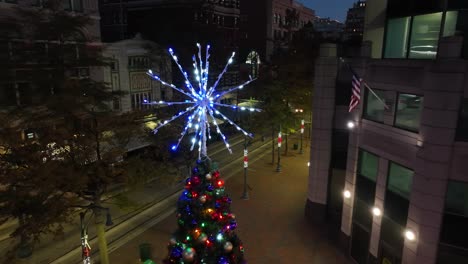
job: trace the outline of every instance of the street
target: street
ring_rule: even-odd
[[[231,211],[235,214],[238,222],[237,232],[244,244],[246,258],[249,263],[260,264],[282,263],[286,264],[297,263],[330,264],[341,264],[350,263],[345,255],[341,252],[328,240],[326,231],[307,222],[304,216],[304,207],[306,195],[308,172],[309,148],[307,144],[302,155],[296,150],[290,149],[288,156],[282,156],[282,173],[275,172],[276,164],[271,164],[270,148],[267,146],[261,155],[256,156],[254,162],[250,162],[248,181],[252,189],[249,200],[240,199],[243,191],[243,174],[240,163],[224,167],[220,172],[222,177],[230,179],[226,182],[226,189],[232,199]],[[111,253],[110,258],[112,264],[134,264],[139,263],[139,244],[148,243],[152,244],[153,259],[156,263],[160,263],[167,253],[166,247],[173,231],[177,229],[175,212],[165,219],[129,241]],[[296,138],[291,138],[291,142],[297,142]]]
[[[114,250],[130,238],[128,234],[130,231],[133,235],[141,233],[174,211],[174,205],[177,198],[182,187],[181,183],[170,186],[159,185],[158,183],[148,183],[134,190],[132,190],[125,196],[127,207],[121,209],[118,205],[119,201],[122,197],[118,195],[109,198],[102,204],[110,209],[114,224],[106,228],[106,235],[109,246],[109,250]],[[39,243],[35,245],[32,256],[18,261],[22,263],[76,263],[80,262],[81,256],[80,241],[79,218],[77,214],[74,224],[65,226],[64,234],[58,238],[51,235],[46,235]],[[221,142],[217,142],[213,143],[209,152],[210,156],[217,161],[222,170],[227,166],[232,165],[241,167],[242,161],[244,137],[240,136],[234,136],[229,139],[234,154],[230,155]],[[0,251],[5,252],[14,244],[12,239],[7,236],[16,226],[16,221],[9,221],[0,227]],[[94,219],[90,219],[91,213],[87,213],[86,219],[89,224],[89,237],[93,254],[97,253],[97,249],[94,226]],[[258,148],[263,144],[269,146],[268,142],[262,142],[258,141],[251,147]],[[253,156],[266,149],[264,147],[256,151],[252,151]],[[168,175],[168,177],[173,177],[173,175]],[[134,229],[138,226],[138,230]]]

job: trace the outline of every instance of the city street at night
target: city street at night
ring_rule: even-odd
[[[239,225],[237,231],[245,246],[245,255],[248,263],[257,264],[268,264],[272,263],[285,264],[297,263],[340,264],[349,263],[345,255],[334,246],[327,236],[326,228],[310,225],[304,217],[304,202],[306,198],[307,190],[309,151],[309,143],[304,148],[304,154],[298,154],[298,150],[293,150],[291,142],[288,156],[281,156],[282,172],[276,172],[276,163],[271,165],[271,148],[267,147],[260,157],[256,157],[248,169],[248,184],[252,189],[249,193],[250,200],[241,199],[243,192],[243,173],[241,160],[237,163],[220,171],[222,177],[227,178],[227,191],[232,199],[232,211],[236,216]],[[174,213],[142,234],[114,251],[110,255],[111,264],[128,264],[139,263],[139,245],[145,243],[151,243],[153,258],[157,264],[168,254],[167,247],[173,231],[177,228],[175,213]],[[295,138],[292,142],[297,143],[299,139]]]

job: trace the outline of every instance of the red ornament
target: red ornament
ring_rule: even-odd
[[[223,187],[224,183],[225,182],[221,179],[219,179],[216,183],[217,187],[219,188]]]
[[[189,180],[186,181],[185,189],[189,190],[190,189],[192,188],[192,182]]]
[[[200,177],[196,176],[192,176],[191,179],[191,183],[196,186],[200,184],[201,182]]]

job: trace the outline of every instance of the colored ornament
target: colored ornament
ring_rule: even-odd
[[[194,186],[196,186],[200,184],[201,182],[200,177],[196,176],[192,176],[191,181]]]
[[[207,173],[205,177],[207,180],[211,180],[212,179],[212,175],[209,173],[208,174]]]
[[[220,257],[218,261],[218,264],[229,264],[229,261],[224,257]]]
[[[213,185],[209,184],[208,184],[206,188],[208,190],[206,191],[212,192],[214,189]]]
[[[231,252],[233,248],[233,244],[231,242],[227,241],[224,243],[224,251],[227,253]]]
[[[173,249],[172,247],[171,256],[171,257],[176,258],[180,258],[182,256],[182,252],[183,252],[182,248],[178,247],[174,247]]]
[[[182,254],[184,261],[188,262],[190,262],[188,263],[193,262],[195,255],[195,250],[192,248],[186,248],[183,252]]]
[[[201,233],[199,237],[198,236],[198,241],[202,243],[205,243],[206,242],[208,238],[206,234],[205,233]]]
[[[199,201],[202,203],[205,203],[207,199],[206,195],[202,195],[199,197]]]

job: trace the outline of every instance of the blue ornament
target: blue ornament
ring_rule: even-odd
[[[220,257],[218,261],[218,264],[229,264],[229,261],[224,257]]]
[[[209,184],[208,184],[206,188],[209,192],[212,192],[214,189],[213,185]]]
[[[180,258],[182,256],[183,250],[182,248],[178,247],[174,247],[173,249],[172,247],[171,256],[173,258]]]

